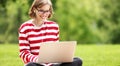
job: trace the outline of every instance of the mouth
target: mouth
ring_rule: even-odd
[[[39,16],[40,18],[45,19],[48,17],[46,16]]]
[[[42,19],[46,19],[46,16],[41,16]]]

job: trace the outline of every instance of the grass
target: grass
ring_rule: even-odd
[[[78,56],[82,58],[84,63],[83,66],[120,66],[120,45],[80,45],[77,47],[76,56]]]
[[[120,66],[120,45],[78,45],[76,49],[75,56],[82,58],[83,62],[83,66]],[[19,48],[17,44],[0,44],[0,66],[23,66],[23,64],[20,58],[19,57]]]
[[[23,66],[23,64],[20,58],[19,57],[19,49],[18,45],[14,44],[1,44],[0,47],[0,66]]]

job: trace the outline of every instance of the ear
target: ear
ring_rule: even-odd
[[[33,9],[34,13],[36,13],[35,9],[34,11]]]
[[[33,12],[36,13],[36,10],[34,6],[33,8]]]

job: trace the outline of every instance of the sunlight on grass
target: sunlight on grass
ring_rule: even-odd
[[[78,56],[82,58],[84,63],[83,66],[119,66],[120,64],[120,50],[119,52],[120,48],[120,45],[79,45],[78,47],[77,45],[76,56]]]
[[[17,45],[15,44],[4,44],[6,45],[1,44],[0,47],[0,66],[23,66],[23,64],[20,58],[19,57],[19,53],[18,55],[19,51],[18,49],[19,49]]]
[[[83,66],[120,66],[120,45],[78,45],[76,49],[75,57],[76,56],[82,58],[83,62]],[[21,59],[20,60],[18,53],[19,55],[19,48],[17,44],[0,44],[0,66],[23,66],[23,63]]]

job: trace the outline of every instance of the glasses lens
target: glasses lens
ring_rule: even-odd
[[[37,9],[39,13],[49,13],[51,11],[47,10],[39,10]]]

